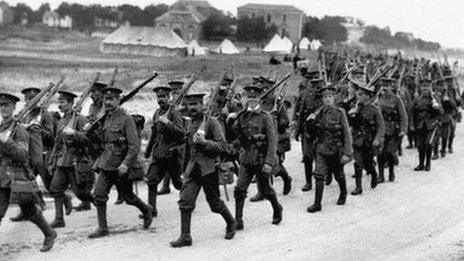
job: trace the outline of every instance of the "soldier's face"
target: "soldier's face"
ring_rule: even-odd
[[[119,104],[119,97],[115,95],[109,95],[104,97],[105,106],[105,110],[110,111],[116,109]]]
[[[91,94],[91,98],[94,103],[98,103],[102,101],[103,97],[102,93],[99,91],[93,91]]]
[[[12,116],[14,111],[15,111],[16,107],[15,103],[6,102],[2,102],[1,104],[0,102],[0,113],[2,118],[8,118]]]
[[[72,108],[72,102],[64,98],[59,98],[58,103],[58,107],[60,111],[60,112],[64,113],[68,111]]]
[[[330,93],[331,94],[324,94],[322,98],[324,105],[328,106],[332,106],[334,103],[334,94]]]
[[[370,97],[368,93],[362,90],[357,90],[357,93],[356,93],[358,101],[362,103],[366,103]]]
[[[247,92],[245,99],[246,106],[250,108],[254,108],[258,106],[259,104],[258,93],[251,91],[249,92]]]
[[[34,92],[29,92],[27,93],[26,93],[24,97],[25,97],[25,101],[28,102],[34,98],[36,96],[37,96],[38,93]]]
[[[155,95],[157,96],[157,101],[159,106],[161,107],[165,107],[168,103],[168,101],[170,97],[169,98],[169,93],[165,92],[159,92]]]
[[[201,102],[197,101],[189,101],[186,103],[189,116],[192,117],[198,116],[202,111],[203,109],[203,105]]]

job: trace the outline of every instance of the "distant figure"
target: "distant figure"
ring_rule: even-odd
[[[291,61],[290,57],[286,54],[284,57],[283,61],[286,62],[287,62]]]
[[[269,62],[271,65],[277,65],[281,64],[281,61],[277,60],[274,55],[272,55]]]

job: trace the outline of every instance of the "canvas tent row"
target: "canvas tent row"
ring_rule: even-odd
[[[320,41],[315,39],[313,41],[312,39],[310,46],[311,46],[311,50],[315,51],[319,49],[322,45]]]
[[[207,53],[207,48],[205,47],[201,47],[196,40],[192,40],[188,45],[187,47],[188,55],[196,56],[197,55],[206,55]]]
[[[214,50],[215,53],[226,54],[236,54],[240,53],[240,52],[236,46],[229,40],[228,39],[224,39],[220,45]]]
[[[278,34],[275,34],[274,36],[264,48],[263,51],[266,52],[270,52],[287,53],[291,53],[292,47],[290,46],[289,48],[289,43],[281,38]],[[289,39],[290,43],[292,42]]]
[[[122,26],[115,31],[103,40],[100,46],[100,51],[104,53],[113,53],[139,55],[147,55],[160,57],[163,56],[168,56],[185,55],[185,53],[187,46],[181,38],[171,30],[162,28],[131,26]]]
[[[298,46],[299,46],[299,49],[304,50],[306,50],[310,48],[310,40],[307,38],[305,37],[301,39]]]
[[[292,50],[293,48],[293,43],[289,38],[285,36],[285,37],[282,38],[282,40],[284,43],[287,49],[288,49]]]

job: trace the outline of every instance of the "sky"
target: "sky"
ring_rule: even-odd
[[[308,15],[322,17],[325,15],[333,15],[350,16],[361,19],[368,25],[372,24],[382,27],[389,26],[393,34],[394,32],[401,31],[413,33],[415,37],[419,37],[425,40],[439,42],[443,47],[464,48],[464,0],[317,0],[287,0],[284,2],[280,0],[209,0],[209,3],[217,9],[230,12],[235,15],[237,7],[249,3],[282,4],[293,5],[303,11]],[[142,7],[152,4],[164,3],[170,5],[177,0],[150,0],[146,1],[142,0],[67,0],[68,3],[78,3],[86,5],[92,4],[111,5],[118,5],[128,3]],[[19,2],[25,3],[36,10],[44,1],[50,3],[52,9],[58,7],[62,0],[5,0],[11,5],[15,5]]]

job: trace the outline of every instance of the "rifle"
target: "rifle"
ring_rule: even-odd
[[[324,84],[327,84],[328,79],[327,78],[327,70],[326,66],[325,55],[323,51],[321,54],[321,72],[323,76],[324,82]]]
[[[118,73],[118,66],[116,66],[114,70],[111,78],[110,81],[107,86],[108,86],[108,88],[114,87],[113,86],[115,82],[115,78]]]
[[[158,76],[158,72],[153,72],[153,75],[151,76],[146,80],[129,93],[121,98],[119,105],[122,105],[133,97],[145,86],[155,78]],[[89,133],[93,131],[101,124],[102,124],[107,115],[105,112],[104,114],[98,115],[94,122],[90,123],[92,124],[87,124],[83,129],[84,132]]]
[[[185,95],[186,95],[190,88],[196,80],[197,79],[195,74],[193,74],[187,82],[183,84],[182,88],[181,89],[176,96],[171,104],[169,104],[169,107],[166,112],[163,116],[167,118],[169,118],[173,111],[176,107],[180,106],[181,103]]]
[[[10,137],[12,133],[14,133],[17,123],[17,122],[21,122],[22,119],[28,114],[30,110],[34,108],[41,99],[56,85],[50,82],[49,86],[41,90],[42,91],[38,94],[32,99],[14,116],[13,116],[15,124],[12,124],[10,128],[1,133],[2,136],[7,136],[8,138]],[[59,81],[55,84],[57,85],[61,84],[64,79],[62,76]]]
[[[271,94],[282,84],[291,76],[291,73],[288,73],[287,75],[273,86],[267,90],[262,94],[260,95],[259,100],[261,101],[269,95]]]
[[[227,109],[229,106],[230,102],[234,99],[236,87],[236,82],[238,78],[238,76],[235,76],[232,83],[231,84],[229,88],[229,91],[226,98],[226,102],[224,107]]]
[[[214,88],[204,109],[204,116],[201,124],[197,131],[199,133],[205,133],[205,129],[207,120],[212,116],[213,110],[212,112],[213,106],[218,94],[219,86],[223,78],[223,75],[221,75],[220,81],[217,87],[215,88]]]

